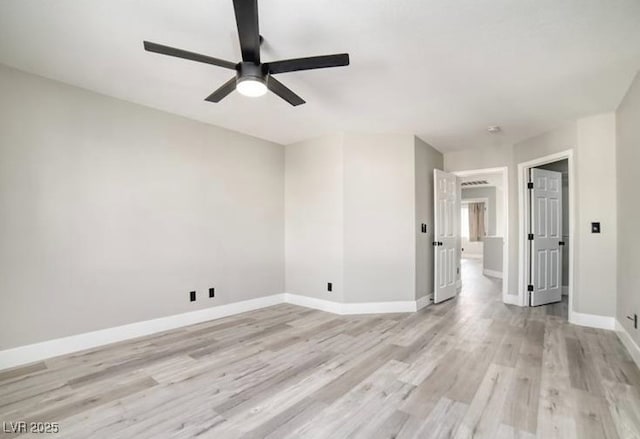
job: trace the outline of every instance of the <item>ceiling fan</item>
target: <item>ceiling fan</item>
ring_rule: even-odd
[[[344,66],[349,65],[349,57],[347,53],[291,59],[264,63],[260,62],[260,47],[263,39],[259,32],[257,0],[233,0],[242,57],[242,61],[236,63],[147,41],[144,41],[144,47],[147,51],[214,65],[236,71],[236,75],[211,94],[204,100],[218,103],[235,89],[245,96],[255,97],[263,95],[269,90],[294,106],[305,104],[304,100],[272,76],[276,74],[304,70]]]

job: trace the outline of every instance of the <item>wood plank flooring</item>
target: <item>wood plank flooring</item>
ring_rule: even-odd
[[[577,438],[640,438],[640,372],[613,332],[573,326],[566,322],[566,304],[524,309],[505,305],[499,300],[498,282],[481,276],[477,261],[465,260],[464,291],[458,298],[411,314],[340,316],[290,305],[280,305],[0,372],[0,421],[58,421],[59,434],[33,434],[32,437],[96,438],[472,438]],[[16,437],[14,433],[0,432],[0,437]]]

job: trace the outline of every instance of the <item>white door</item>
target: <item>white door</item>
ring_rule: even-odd
[[[530,272],[528,289],[530,293],[530,306],[536,306],[561,301],[562,295],[562,238],[562,173],[534,168],[530,170],[530,180],[533,184],[533,188],[529,185],[531,208],[529,243],[530,247]]]
[[[457,275],[459,271],[460,259],[459,247],[460,243],[460,185],[457,176],[438,170],[434,170],[434,268],[434,303],[438,303],[456,296]]]

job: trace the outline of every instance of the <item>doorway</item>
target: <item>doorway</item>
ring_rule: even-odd
[[[572,312],[573,268],[574,188],[572,184],[573,154],[568,151],[544,157],[518,165],[520,198],[520,238],[519,297],[522,306],[550,305],[556,315],[568,318]]]
[[[504,302],[507,294],[508,276],[508,260],[506,253],[508,242],[508,168],[495,168],[454,172],[460,178],[461,192],[460,226],[461,230],[461,290],[463,294],[472,294],[476,291],[501,293]]]

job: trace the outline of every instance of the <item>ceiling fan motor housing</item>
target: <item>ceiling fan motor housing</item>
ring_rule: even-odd
[[[238,83],[245,80],[251,80],[260,82],[266,84],[267,79],[267,75],[264,71],[262,65],[250,62],[240,62],[237,66],[237,70],[236,79]]]

